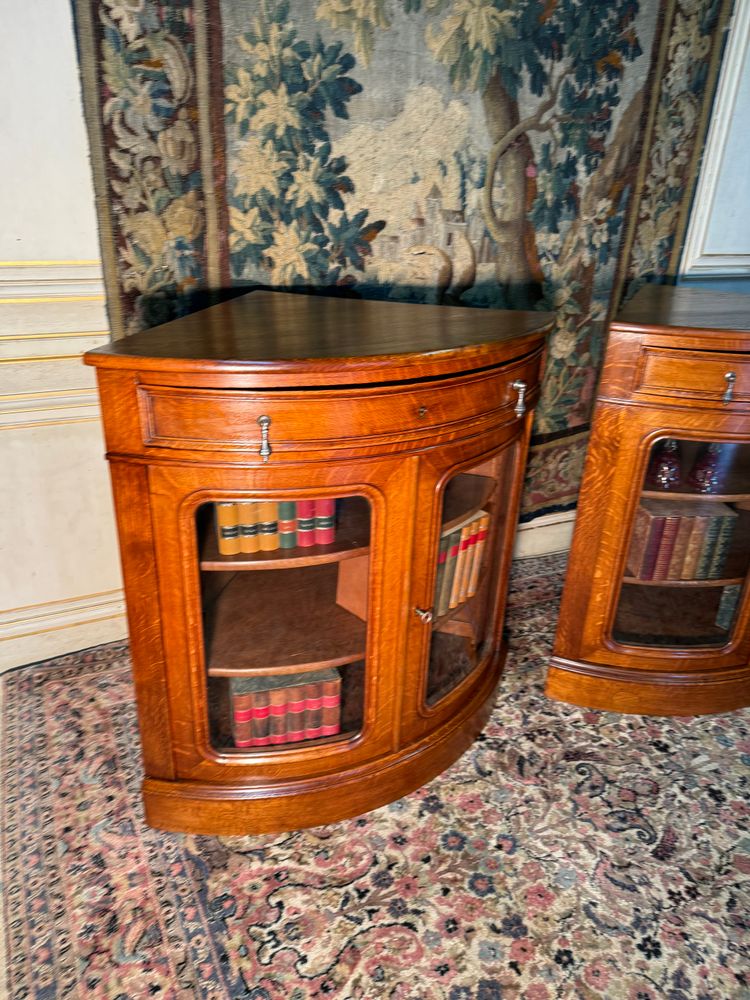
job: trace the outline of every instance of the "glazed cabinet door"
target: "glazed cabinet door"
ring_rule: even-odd
[[[423,460],[420,475],[413,589],[409,622],[411,662],[421,663],[421,669],[414,671],[405,708],[406,724],[412,733],[428,732],[440,726],[449,726],[458,705],[475,698],[482,703],[499,679],[503,649],[502,626],[512,547],[518,514],[526,431],[524,422],[519,421],[505,429],[492,448],[469,457],[445,450]]]
[[[664,432],[648,442],[644,473],[640,479],[622,577],[608,638],[615,644],[648,650],[724,650],[737,645],[739,612],[750,563],[750,444],[713,434],[700,436]]]
[[[572,624],[577,616],[567,612],[558,647],[567,646],[569,635],[590,662],[664,671],[679,656],[681,672],[736,666],[747,661],[749,653],[747,579],[750,562],[750,452],[741,415],[716,415],[709,420],[696,412],[604,406],[599,419],[600,432],[592,438],[589,462],[598,465],[600,472],[589,477],[587,505],[604,476],[614,485],[602,501],[588,540],[594,580],[586,605],[581,603],[580,625]],[[598,451],[606,436],[608,456]],[[578,563],[571,563],[569,572],[575,574]],[[580,561],[583,545],[575,557]]]
[[[149,471],[172,735],[176,777],[230,782],[319,776],[336,770],[344,753],[348,765],[389,753],[396,728],[390,716],[396,706],[394,667],[400,656],[398,580],[404,583],[409,546],[402,507],[411,493],[415,463],[383,461],[354,467],[317,465],[313,468],[233,469],[158,467]]]

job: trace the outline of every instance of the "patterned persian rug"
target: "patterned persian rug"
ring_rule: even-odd
[[[3,793],[4,920],[8,979],[3,998],[135,1000],[148,997],[277,1000],[344,998],[419,1000],[551,1000],[556,997],[619,1000],[720,1000],[750,997],[749,878],[750,710],[712,717],[665,720],[589,711],[546,700],[541,687],[553,633],[563,565],[561,557],[541,557],[516,565],[509,618],[511,653],[492,721],[474,746],[443,775],[404,799],[349,822],[282,836],[221,838],[168,835],[144,826],[139,799],[140,772],[127,646],[115,644],[18,669],[4,678]]]

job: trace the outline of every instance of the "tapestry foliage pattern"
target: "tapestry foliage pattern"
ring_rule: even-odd
[[[626,278],[633,285],[672,273],[713,83],[728,0],[309,0],[170,0],[75,0],[100,213],[108,215],[103,249],[115,336],[148,327],[206,304],[214,296],[262,286],[478,307],[552,309],[557,314],[536,421],[524,509],[527,517],[574,503],[607,320],[621,298]]]

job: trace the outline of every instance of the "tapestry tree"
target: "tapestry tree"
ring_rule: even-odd
[[[362,88],[348,74],[356,62],[340,43],[326,46],[318,36],[312,44],[300,38],[289,16],[289,4],[263,1],[257,15],[237,42],[244,58],[230,69],[225,91],[227,120],[235,126],[236,167],[230,195],[230,251],[234,278],[269,274],[272,284],[326,286],[351,282],[351,268],[362,271],[372,241],[385,223],[367,221],[366,210],[349,217],[343,199],[353,188],[344,157],[333,157],[326,125],[326,113],[348,118],[347,101]]]

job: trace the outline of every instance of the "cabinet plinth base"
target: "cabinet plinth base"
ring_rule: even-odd
[[[670,677],[660,674],[658,680],[644,670],[632,669],[632,677],[623,678],[621,670],[615,678],[604,668],[582,662],[553,657],[550,662],[545,690],[547,697],[588,708],[625,713],[676,717],[721,713],[738,709],[750,705],[750,667],[723,673],[693,672]]]
[[[328,824],[360,815],[400,798],[429,781],[447,768],[467,750],[487,723],[493,708],[501,663],[498,659],[497,669],[489,671],[490,691],[483,682],[479,706],[473,698],[468,712],[460,712],[449,727],[440,728],[431,740],[416,747],[405,747],[394,755],[364,765],[349,772],[343,770],[315,781],[306,780],[303,788],[296,782],[276,784],[273,789],[191,781],[170,781],[146,778],[142,784],[146,823],[154,827],[172,832],[224,836],[276,833]]]

